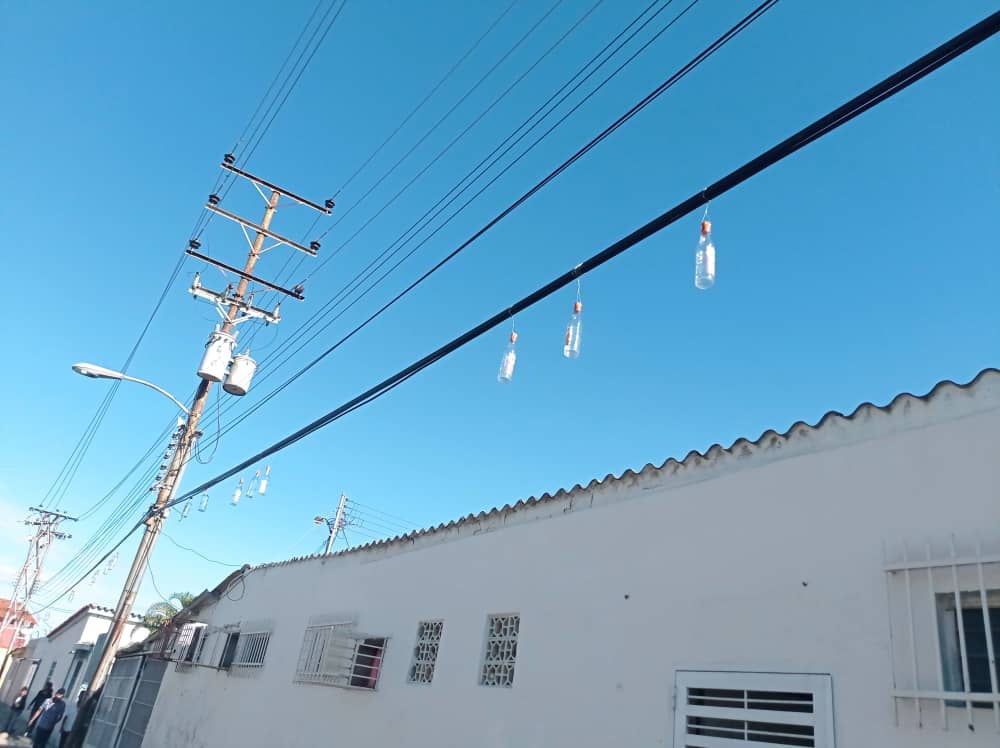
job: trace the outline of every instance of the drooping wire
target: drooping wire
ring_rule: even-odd
[[[581,67],[455,185],[327,302],[304,322],[262,363],[261,368],[266,369],[270,360],[284,352],[338,306],[341,300],[363,283],[393,256],[403,249],[404,245],[452,204],[495,164],[560,106],[570,96],[606,64],[627,44],[674,1],[668,0],[638,27],[628,33],[660,0],[653,0],[613,38]],[[385,273],[360,296],[320,329],[325,329],[384,280],[390,273]],[[586,98],[592,97],[638,56],[640,50],[600,83]],[[536,140],[532,147],[522,153],[518,160],[526,155],[552,132],[551,128],[543,137]],[[449,224],[462,211],[457,211],[445,220],[435,233]],[[296,353],[318,336],[318,331],[296,349]],[[258,378],[258,385],[274,372],[273,367]],[[659,31],[657,36],[661,35],[681,16],[677,16]],[[599,59],[597,66],[575,84],[571,85]],[[562,117],[557,125],[566,121],[573,111]],[[486,187],[490,186],[506,172],[501,172]],[[529,123],[548,108],[534,124]],[[424,239],[418,248],[431,238],[433,234]],[[473,198],[478,198],[485,190],[480,190]],[[285,357],[282,363],[289,361],[293,354]],[[338,246],[337,251],[342,250],[346,243]],[[390,271],[394,270],[402,263],[396,263]],[[412,251],[402,259],[407,259],[412,255]]]
[[[207,557],[199,551],[193,548],[181,544],[164,531],[160,531],[162,535],[175,546],[180,549],[191,553],[199,557],[208,562],[222,566],[234,568],[240,568],[241,564],[231,564]]]
[[[764,3],[719,38],[591,140],[456,248],[368,317],[230,423],[226,430],[231,430],[295,381],[314,367],[455,257],[592,149],[725,45],[730,40],[747,28],[778,0]],[[494,177],[448,219],[451,220],[552,132],[588,99],[585,98],[566,113],[526,150]],[[344,313],[435,235],[446,225],[446,221],[414,247],[327,325]],[[700,0],[693,1],[615,70],[601,85],[603,85],[696,5]],[[304,345],[317,337],[318,331],[306,341]],[[264,381],[270,372],[266,372],[258,382]],[[592,96],[598,88],[587,95]]]
[[[344,249],[346,245],[356,237],[387,209],[429,169],[443,157],[477,124],[494,108],[526,77],[560,45],[571,34],[583,23],[604,0],[597,0],[577,21],[526,70],[499,96],[474,119],[435,156],[400,190],[396,193],[372,215],[367,220],[350,238],[344,241],[334,249],[332,253],[328,253],[318,265],[311,269],[305,280],[307,281],[329,263],[331,259]],[[407,156],[414,151],[430,134],[434,132],[455,109],[502,63],[504,58],[500,59],[453,107],[426,133],[421,140],[409,150]],[[295,276],[305,260],[303,256],[298,257],[296,263],[287,276],[283,276],[288,264],[292,261],[292,257],[288,256],[277,274],[282,278],[282,282],[287,284]],[[509,56],[537,27],[549,15],[547,14],[523,36],[505,56]],[[517,1],[515,0],[493,24],[492,29]],[[463,59],[486,37],[485,33],[462,58]],[[393,136],[416,111],[415,109],[393,132]],[[318,221],[318,216],[306,232],[306,236],[310,234]],[[347,211],[348,213],[362,201],[372,191],[370,190],[364,196]],[[445,76],[432,91],[436,91],[448,76]],[[322,239],[334,226],[330,226],[320,237]],[[448,74],[456,69],[461,59]],[[397,166],[404,160],[405,156],[395,165]],[[346,216],[346,212],[334,225]],[[251,340],[256,330],[251,333]],[[432,95],[428,94],[424,101]],[[269,298],[265,296],[268,300],[264,304],[269,303]],[[388,176],[388,173],[382,177]]]
[[[1000,11],[998,11],[779,143],[620,239],[576,266],[400,371],[229,469],[215,476],[173,502],[178,503],[212,487],[245,469],[292,445],[359,408],[387,394],[411,377],[480,337],[520,312],[542,301],[587,273],[601,266],[705,205],[710,200],[719,197],[888,99],[1000,31]],[[778,1],[769,0],[756,9],[761,12]]]

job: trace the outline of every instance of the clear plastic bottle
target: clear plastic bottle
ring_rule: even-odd
[[[243,483],[244,483],[243,479],[240,479],[232,497],[231,504],[232,506],[236,506],[239,502],[242,492]]]
[[[579,357],[582,331],[582,302],[578,300],[575,302],[572,316],[567,326],[565,334],[563,352],[564,357],[574,359]]]
[[[714,283],[716,272],[716,253],[711,234],[711,222],[704,219],[701,223],[701,230],[696,253],[695,286],[703,290],[711,288]]]
[[[263,476],[260,481],[258,489],[258,495],[262,496],[265,495],[268,487],[270,470],[270,466],[267,465]]]
[[[191,506],[191,501],[189,500],[184,506],[181,514],[178,521],[181,521],[186,518],[189,514]]]
[[[204,493],[201,498],[201,504],[198,511],[203,512],[207,511],[207,509],[209,502],[209,493]]]
[[[504,352],[498,376],[498,381],[502,383],[509,383],[513,375],[516,362],[516,356],[515,345],[517,338],[517,333],[512,331],[510,336],[510,340]]]

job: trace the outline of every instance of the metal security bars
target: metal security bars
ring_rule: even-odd
[[[832,692],[830,675],[697,671],[677,671],[675,680],[676,702],[674,745],[678,748],[781,745],[801,746],[807,748],[834,748]]]
[[[980,541],[959,543],[954,536],[946,543],[925,542],[919,549],[904,541],[891,550],[884,546],[889,625],[892,654],[892,690],[895,724],[905,721],[923,727],[981,729],[991,722],[994,730],[1000,732],[1000,683],[996,657],[1000,647],[1000,553],[984,551]]]
[[[230,666],[232,670],[241,669],[255,669],[263,666],[271,632],[263,632],[241,632],[238,636],[235,652]]]
[[[408,683],[429,684],[433,681],[434,670],[443,631],[443,621],[424,621],[419,623],[412,661],[408,675]]]
[[[487,686],[512,687],[515,667],[520,618],[519,614],[489,615],[485,646],[480,676],[480,685]]]
[[[375,637],[353,631],[353,622],[309,626],[305,631],[295,676],[297,682],[311,683],[341,687],[374,690],[377,685],[387,641],[385,637]]]

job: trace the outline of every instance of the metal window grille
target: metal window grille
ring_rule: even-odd
[[[676,675],[676,701],[674,745],[678,748],[701,748],[706,747],[784,745],[814,748],[834,748],[834,740],[831,678],[827,675],[731,672],[678,671]]]
[[[240,632],[231,664],[232,669],[250,669],[262,667],[269,642],[270,632]]]
[[[374,637],[354,631],[352,623],[339,623],[307,627],[305,632],[295,677],[295,681],[350,688],[372,690],[376,688],[387,641],[385,637]]]
[[[480,685],[487,686],[512,687],[515,667],[520,618],[519,614],[489,615],[485,647],[480,676]]]
[[[443,621],[425,621],[419,623],[412,661],[408,676],[408,682],[413,683],[428,684],[432,682],[437,657],[443,630]]]
[[[205,625],[201,623],[185,623],[176,633],[169,651],[169,659],[177,663],[178,667],[189,666],[193,661],[195,652],[201,640]]]
[[[951,728],[953,722],[972,731],[984,726],[984,720],[992,721],[994,730],[1000,731],[1000,691],[996,658],[1000,645],[1000,553],[984,553],[979,541],[962,548],[953,536],[945,548],[926,541],[918,553],[904,542],[892,553],[884,549],[892,668],[892,692],[896,725],[904,721],[923,727]]]

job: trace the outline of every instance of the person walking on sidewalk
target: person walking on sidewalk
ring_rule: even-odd
[[[66,705],[63,699],[64,690],[60,688],[51,698],[46,700],[36,712],[29,722],[29,728],[34,727],[32,748],[46,748],[49,738],[64,717]]]
[[[10,705],[10,713],[4,731],[9,736],[16,734],[16,724],[25,708],[27,704],[28,688],[22,687],[18,695]]]
[[[32,729],[30,719],[31,715],[35,714],[44,702],[52,697],[53,693],[52,685],[51,681],[46,681],[42,689],[36,695],[30,704],[29,715],[29,726],[25,735],[30,737],[32,733]]]
[[[77,714],[79,706],[82,701],[85,694],[85,689],[81,689],[75,701],[71,699],[66,701],[66,707],[63,719],[60,724],[60,737],[59,748],[66,748],[69,744],[69,737],[72,731]]]

